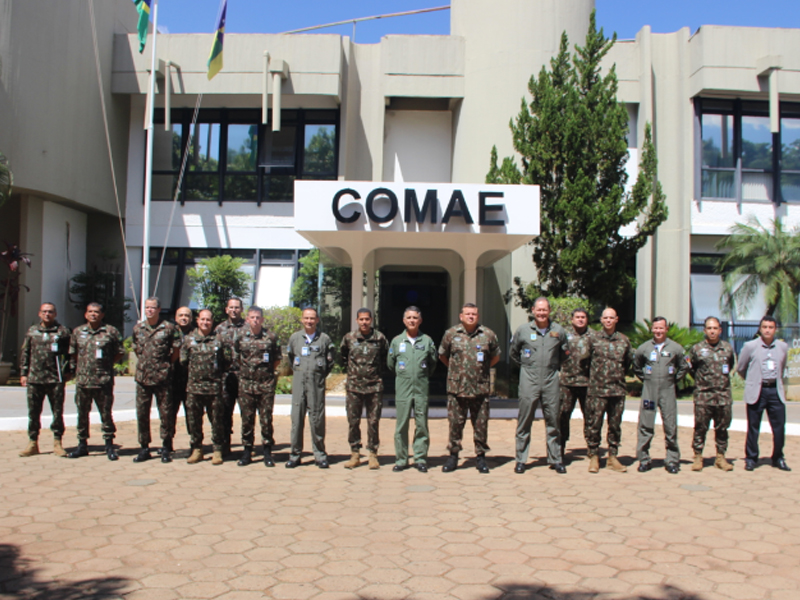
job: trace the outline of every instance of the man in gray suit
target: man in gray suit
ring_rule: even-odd
[[[761,319],[759,330],[759,337],[745,344],[740,354],[737,371],[746,382],[744,396],[747,407],[748,431],[747,429],[745,470],[752,471],[757,465],[759,457],[758,439],[763,412],[766,409],[773,435],[772,466],[784,471],[790,471],[783,454],[786,414],[785,404],[786,398],[783,383],[783,376],[787,363],[788,346],[784,341],[775,339],[777,324],[773,316],[766,316]]]

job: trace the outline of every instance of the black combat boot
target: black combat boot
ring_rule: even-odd
[[[443,465],[442,470],[444,472],[451,472],[457,469],[458,463],[458,454],[450,454],[445,464]]]
[[[246,445],[243,449],[241,456],[237,463],[238,466],[246,466],[252,463],[252,446]]]
[[[168,463],[172,462],[171,454],[173,451],[173,443],[172,439],[164,439],[163,442],[161,452],[161,463]]]
[[[136,457],[134,457],[133,462],[139,463],[147,461],[152,458],[150,451],[149,446],[145,445],[142,445],[140,450]]]
[[[107,455],[108,460],[113,461],[118,460],[118,456],[114,446],[113,440],[106,440],[105,447],[105,451]]]
[[[68,453],[67,457],[72,459],[82,457],[88,455],[88,449],[87,442],[84,440],[78,442],[79,443],[76,449]]]
[[[266,467],[274,467],[275,463],[271,451],[271,447],[265,444],[263,448],[263,461]]]

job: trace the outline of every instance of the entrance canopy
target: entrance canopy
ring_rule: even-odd
[[[364,305],[372,308],[375,270],[389,264],[413,267],[439,266],[449,271],[454,286],[463,279],[463,302],[475,302],[477,298],[477,269],[491,264],[532,240],[539,232],[539,186],[434,183],[318,181],[295,181],[295,230],[340,264],[352,266],[351,290],[353,311]],[[363,297],[362,273],[365,269],[368,285],[366,304]],[[451,307],[460,305],[459,294],[453,289]]]

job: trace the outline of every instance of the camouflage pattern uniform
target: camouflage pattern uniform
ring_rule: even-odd
[[[254,443],[255,416],[258,411],[260,421],[262,442],[265,448],[271,451],[274,444],[273,429],[273,412],[276,382],[275,370],[282,357],[281,348],[275,333],[262,329],[258,334],[254,334],[249,327],[234,341],[234,355],[239,363],[239,404],[242,422],[241,429],[242,445],[252,447]]]
[[[692,347],[687,356],[691,372],[695,379],[694,400],[694,418],[695,422],[692,448],[697,455],[702,453],[711,419],[714,419],[716,448],[718,453],[726,454],[728,444],[728,429],[732,420],[732,397],[730,375],[734,370],[735,354],[729,342],[721,340],[713,346],[705,339]]]
[[[186,415],[192,449],[202,449],[203,437],[203,413],[207,414],[212,426],[212,440],[214,451],[221,451],[224,440],[223,432],[224,412],[222,393],[223,379],[231,361],[231,350],[225,339],[213,333],[205,336],[197,329],[184,338],[180,352],[180,362],[187,368],[188,374],[187,386]]]
[[[472,424],[476,454],[481,457],[489,450],[488,441],[489,401],[487,397],[490,391],[490,363],[495,356],[500,356],[501,352],[496,334],[490,329],[479,323],[470,335],[462,323],[446,330],[437,352],[449,360],[447,380],[449,439],[448,449],[451,454],[458,454],[462,449],[463,432],[468,414]]]
[[[656,406],[660,410],[665,438],[666,452],[665,464],[678,466],[680,457],[678,442],[677,419],[676,383],[688,372],[689,366],[685,360],[683,348],[675,342],[667,338],[659,352],[652,339],[642,344],[636,351],[633,364],[633,370],[637,377],[643,381],[642,403],[639,415],[637,453],[637,457],[640,462],[646,463],[650,461],[649,449],[654,433]]]
[[[109,442],[114,439],[116,430],[112,416],[114,379],[115,375],[114,365],[115,357],[123,351],[123,340],[118,330],[111,325],[102,323],[96,330],[87,323],[75,329],[72,333],[69,349],[71,370],[76,376],[76,385],[75,400],[78,412],[78,441],[85,442],[89,437],[89,414],[94,400],[100,414],[104,439]]]
[[[437,360],[437,349],[432,339],[427,335],[420,332],[413,343],[408,337],[408,333],[404,332],[392,339],[387,360],[387,366],[396,376],[395,397],[396,413],[395,450],[397,466],[406,467],[408,463],[408,432],[410,415],[413,407],[415,424],[413,448],[415,465],[427,465],[429,445],[428,412],[429,388],[429,378],[436,367]]]
[[[334,365],[334,345],[327,334],[316,331],[310,339],[306,335],[304,330],[293,333],[287,347],[287,355],[294,371],[292,387],[292,420],[290,461],[299,462],[303,448],[303,437],[305,416],[308,411],[312,446],[316,462],[328,461],[324,443],[325,431],[325,380]]]
[[[222,444],[226,450],[230,447],[230,443],[233,432],[233,415],[237,402],[239,391],[238,363],[233,359],[224,375],[223,380],[222,398],[223,404],[219,415],[223,420],[221,426]],[[248,328],[244,319],[234,323],[229,319],[219,324],[213,332],[224,339],[228,347],[232,348],[236,338]]]
[[[180,348],[181,338],[177,326],[161,319],[154,327],[145,321],[137,323],[133,329],[133,347],[138,361],[135,375],[136,387],[136,402],[139,445],[148,447],[151,441],[150,416],[153,396],[156,397],[160,421],[160,436],[164,444],[170,447],[175,434],[176,416],[171,395],[172,356],[175,349]]]
[[[569,357],[561,364],[560,383],[560,390],[559,441],[563,455],[570,436],[570,423],[575,404],[579,403],[584,420],[584,439],[587,437],[586,427],[588,423],[586,402],[591,361],[588,352],[588,344],[594,332],[591,328],[587,327],[583,333],[579,333],[571,324],[566,330],[569,349]]]
[[[602,331],[593,333],[587,348],[591,362],[590,380],[588,392],[585,433],[589,456],[598,456],[604,415],[607,414],[607,435],[608,451],[610,456],[617,456],[621,438],[621,425],[627,391],[626,382],[626,374],[633,360],[634,354],[630,340],[623,334],[616,331],[610,335]]]
[[[45,395],[49,399],[52,415],[51,430],[55,438],[61,439],[65,430],[63,411],[65,399],[64,384],[66,380],[65,373],[67,369],[70,338],[70,330],[57,322],[47,327],[41,324],[30,327],[27,332],[22,347],[20,359],[20,375],[27,378],[27,395],[29,422],[28,427],[29,440],[38,441],[41,424],[40,419]]]
[[[183,405],[187,432],[191,435],[189,431],[188,411],[186,407],[188,376],[188,368],[178,360],[173,365],[173,371],[171,379],[172,392],[173,412],[177,418],[181,405]],[[190,334],[193,329],[184,332],[176,323],[176,329],[180,337],[178,343],[182,346],[186,336]]]
[[[352,451],[357,451],[362,447],[360,422],[362,413],[366,407],[367,429],[368,435],[367,450],[377,453],[379,445],[379,421],[381,416],[383,383],[381,373],[388,354],[388,340],[380,331],[373,329],[369,335],[364,336],[358,330],[347,333],[343,338],[340,347],[342,365],[347,371],[346,392],[346,409],[349,427],[348,441]]]
[[[535,322],[531,321],[520,326],[511,340],[510,355],[511,361],[520,366],[519,399],[519,413],[516,434],[516,463],[526,463],[530,452],[531,429],[536,409],[541,404],[545,420],[548,461],[550,465],[562,463],[562,448],[559,441],[560,393],[559,368],[569,354],[567,334],[563,327],[556,323],[550,321],[543,334],[538,328]]]

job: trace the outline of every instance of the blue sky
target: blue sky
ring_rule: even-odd
[[[598,23],[608,35],[616,31],[620,39],[631,39],[646,23],[657,33],[673,32],[687,25],[693,33],[700,25],[729,25],[800,28],[800,7],[797,0],[762,0],[757,3],[741,0],[596,0]],[[226,31],[230,33],[275,33],[349,19],[447,5],[449,0],[326,0],[229,0]],[[159,0],[159,29],[164,27],[171,33],[209,33],[213,30],[220,0]],[[385,34],[449,34],[449,10],[425,14],[362,22],[356,26],[356,42],[361,43],[376,43]],[[321,32],[352,36],[352,24],[321,30]]]

